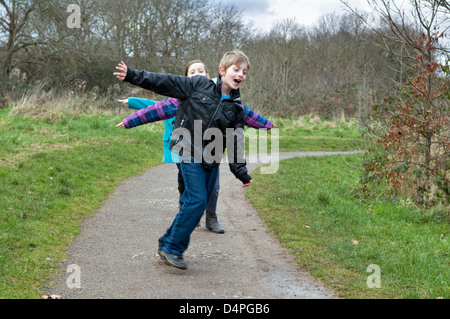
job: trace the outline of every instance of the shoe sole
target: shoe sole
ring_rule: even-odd
[[[206,229],[211,232],[218,234],[224,234],[225,232],[225,230],[221,230],[219,231],[215,230],[212,228],[210,228],[206,226]]]
[[[170,261],[166,255],[162,250],[158,250],[158,253],[161,258],[166,264],[176,268],[179,269],[186,270],[187,268],[187,266],[183,266],[177,265],[171,262]]]

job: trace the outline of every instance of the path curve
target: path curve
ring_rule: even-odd
[[[81,233],[68,250],[68,259],[61,267],[61,271],[48,289],[48,295],[58,295],[65,299],[97,299],[101,298],[116,299],[167,299],[230,299],[234,298],[283,299],[303,298],[314,299],[335,298],[335,294],[298,267],[293,259],[267,229],[245,197],[241,184],[230,172],[226,164],[221,165],[220,171],[221,185],[218,207],[219,221],[226,230],[225,234],[215,234],[205,230],[203,217],[200,228],[193,232],[190,245],[184,256],[189,268],[185,271],[165,265],[157,253],[157,240],[170,225],[178,211],[177,170],[174,164],[163,164],[150,168],[145,174],[125,180],[95,214],[83,223]],[[294,152],[278,154],[280,160],[296,157],[348,154],[355,152]],[[68,265],[79,265],[81,288],[68,289],[67,280],[74,273],[66,273]],[[251,173],[260,164],[249,164],[248,168]]]

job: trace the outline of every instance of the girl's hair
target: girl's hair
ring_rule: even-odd
[[[220,66],[223,66],[226,70],[233,65],[239,65],[242,63],[247,63],[248,67],[248,71],[250,68],[250,63],[249,59],[245,54],[245,53],[240,50],[235,50],[233,51],[227,52],[223,57],[220,63]]]
[[[194,60],[190,62],[189,62],[186,68],[185,72],[185,76],[188,76],[188,72],[190,67],[194,64],[199,63],[203,64],[205,71],[205,73],[209,73],[205,64],[206,63],[204,63],[200,60]]]

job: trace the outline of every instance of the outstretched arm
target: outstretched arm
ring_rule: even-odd
[[[119,98],[118,102],[121,103],[130,108],[138,110],[144,109],[156,103],[157,103],[157,101],[146,99],[131,97],[126,99],[120,100]],[[124,125],[123,121],[116,125],[116,128],[123,127]]]
[[[275,124],[271,121],[252,110],[247,106],[243,104],[245,115],[245,125],[254,128],[259,129],[264,128],[269,130],[275,127]]]
[[[128,82],[139,87],[150,90],[161,95],[168,96],[182,100],[190,97],[193,91],[193,83],[198,81],[198,77],[191,78],[184,76],[178,76],[170,74],[166,74],[135,70],[128,68],[123,61],[116,67],[117,72],[113,73],[117,78],[118,80]]]
[[[141,125],[158,121],[169,119],[175,117],[179,103],[178,99],[170,98],[170,99],[163,101],[158,102],[144,109],[139,110],[122,121],[122,123],[120,123],[115,127],[124,127],[128,129]]]
[[[128,98],[124,100],[119,100],[117,101],[127,106],[132,109],[139,110],[146,108],[158,102],[153,100],[141,98],[131,97]]]

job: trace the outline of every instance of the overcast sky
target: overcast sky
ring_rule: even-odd
[[[345,12],[344,7],[340,0],[221,0],[222,3],[232,4],[244,10],[244,17],[250,21],[259,30],[264,32],[270,30],[274,23],[285,18],[295,18],[298,23],[302,25],[309,26],[313,25],[317,22],[319,17],[327,13],[332,13],[341,14]],[[347,0],[351,7],[366,11],[370,10],[366,0]]]

